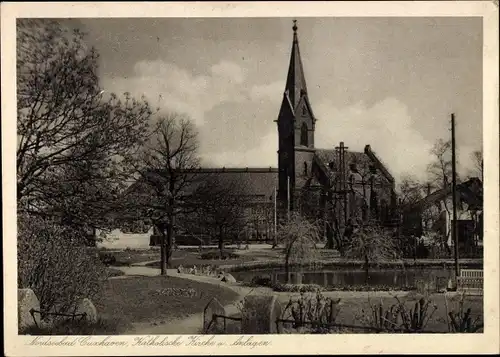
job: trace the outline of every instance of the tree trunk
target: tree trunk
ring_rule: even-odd
[[[285,273],[287,278],[287,282],[288,284],[291,283],[291,279],[289,266],[288,259],[285,262]]]
[[[368,255],[365,254],[364,260],[365,260],[364,266],[365,270],[365,281],[366,285],[368,283],[369,275],[369,262]]]
[[[329,223],[327,223],[326,232],[326,237],[327,241],[324,248],[327,249],[334,249],[334,231]]]
[[[289,273],[289,261],[291,249],[291,247],[287,247],[286,249],[285,260],[285,271],[287,278],[287,283],[291,283],[291,277]]]
[[[222,260],[223,258],[223,229],[224,228],[220,227],[219,234],[218,244],[219,254],[219,259]]]
[[[173,248],[175,240],[175,216],[172,216],[169,221],[171,221],[170,222],[167,227],[167,241],[165,255],[165,266],[169,268],[170,264]]]
[[[167,271],[166,252],[166,242],[167,238],[163,230],[159,233],[161,233],[160,253],[160,270],[161,270],[160,274],[163,276],[167,275]]]

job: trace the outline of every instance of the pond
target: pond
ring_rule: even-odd
[[[416,287],[418,281],[425,281],[430,283],[431,287],[438,290],[446,287],[453,273],[453,268],[425,268],[371,269],[367,274],[364,269],[348,268],[337,268],[333,267],[320,270],[296,270],[285,273],[283,268],[269,269],[261,269],[233,272],[231,273],[238,281],[251,282],[253,278],[258,276],[270,278],[273,283],[311,284],[315,284],[326,287],[329,286],[344,287],[369,286],[384,286],[392,288],[412,288]]]

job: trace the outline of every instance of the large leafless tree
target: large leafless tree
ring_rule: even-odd
[[[105,94],[99,84],[98,75],[98,53],[84,43],[84,34],[76,30],[72,31],[55,21],[34,19],[18,19],[17,26],[17,149],[16,155],[17,171],[17,201],[19,210],[33,214],[56,217],[65,224],[81,228],[103,228],[109,224],[108,213],[113,210],[113,205],[130,171],[124,160],[136,150],[145,134],[151,110],[147,102],[135,100],[126,94],[121,101],[117,96]]]
[[[199,210],[196,216],[199,225],[216,237],[221,259],[223,256],[224,243],[227,239],[229,235],[237,236],[242,232],[252,216],[247,215],[246,209],[250,202],[245,189],[243,183],[217,176],[218,175],[210,175],[194,194],[199,204]]]
[[[178,228],[177,218],[194,212],[199,206],[193,196],[193,186],[200,178],[198,173],[199,165],[197,131],[191,120],[186,115],[171,113],[160,117],[152,127],[151,135],[133,161],[138,179],[136,185],[126,194],[125,199],[128,203],[128,212],[134,212],[136,218],[145,217],[150,219],[161,237],[161,274],[166,276],[168,264],[175,244],[175,235]]]

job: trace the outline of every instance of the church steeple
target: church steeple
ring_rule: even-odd
[[[303,66],[300,53],[297,32],[298,28],[296,20],[293,20],[293,41],[286,83],[280,110],[276,121],[278,126],[279,146],[278,154],[279,182],[278,194],[280,201],[285,202],[290,198],[289,207],[293,209],[294,195],[296,184],[300,186],[305,179],[309,177],[314,153],[314,143],[315,119],[309,101]]]
[[[296,110],[302,95],[307,94],[307,88],[304,73],[303,66],[300,54],[298,37],[297,32],[298,29],[296,20],[294,20],[292,30],[293,28],[293,41],[291,54],[285,90],[287,92],[294,110]]]

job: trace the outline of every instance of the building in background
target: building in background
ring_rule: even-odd
[[[249,240],[270,240],[274,227],[292,211],[298,211],[313,218],[334,222],[342,231],[349,225],[373,219],[383,224],[390,224],[396,206],[395,182],[389,171],[367,144],[362,152],[351,151],[342,143],[332,143],[332,147],[320,149],[315,147],[315,136],[316,120],[308,94],[304,70],[301,57],[296,22],[294,21],[291,54],[284,93],[276,122],[279,141],[277,168],[200,168],[197,172],[231,182],[236,182],[241,189],[241,195],[247,197],[246,219],[247,225],[244,233]],[[186,238],[186,244],[200,241],[195,238]],[[182,245],[182,238],[177,238],[177,243]],[[130,189],[137,189],[138,183]]]
[[[432,239],[444,242],[450,247],[454,246],[455,242],[452,238],[453,209],[452,188],[450,184],[449,187],[438,190],[430,193],[421,200],[404,208],[403,214],[402,231],[404,235],[411,235],[425,239]],[[456,189],[457,193],[457,231],[460,250],[464,252],[469,252],[475,248],[482,246],[483,238],[483,184],[479,178],[471,178],[466,181],[457,185]]]

